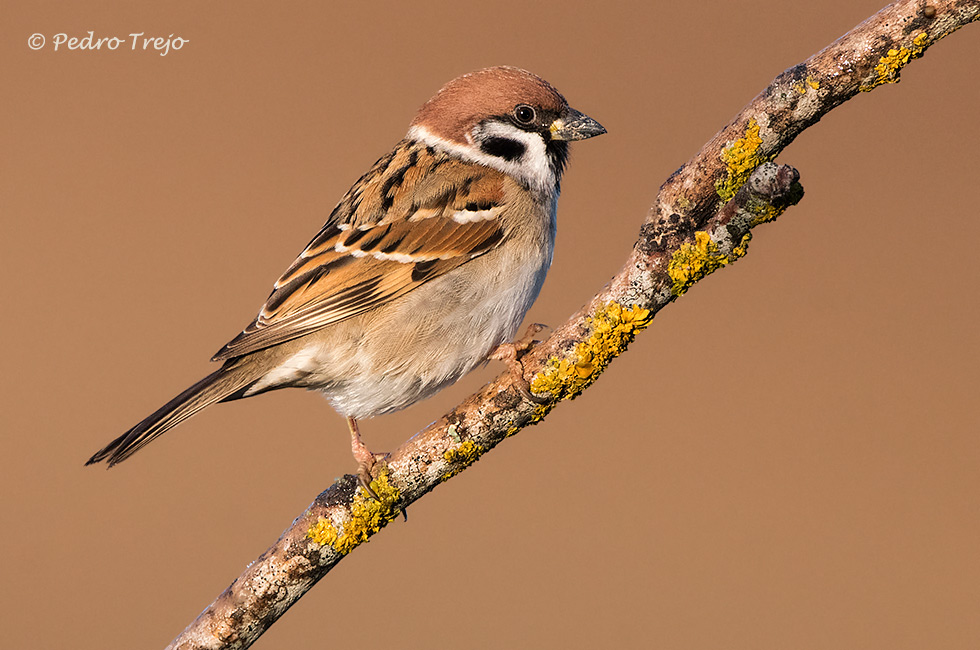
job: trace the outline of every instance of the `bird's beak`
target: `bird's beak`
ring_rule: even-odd
[[[565,141],[582,140],[606,133],[606,129],[594,119],[574,109],[570,108],[550,125],[551,139]]]

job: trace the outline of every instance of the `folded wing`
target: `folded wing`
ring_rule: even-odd
[[[417,143],[404,142],[360,179],[339,204],[324,227],[274,285],[274,289],[254,321],[215,355],[212,360],[226,360],[293,339],[382,305],[498,246],[507,235],[499,217],[504,205],[506,177],[494,170],[443,156]]]

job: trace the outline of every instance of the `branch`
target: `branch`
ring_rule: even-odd
[[[861,92],[898,81],[901,69],[940,39],[980,17],[980,0],[903,0],[885,8],[806,61],[781,73],[699,152],[664,183],[640,230],[639,238],[623,269],[579,312],[521,358],[533,392],[548,398],[544,404],[530,404],[508,374],[500,377],[394,451],[372,485],[379,499],[368,498],[353,476],[345,476],[318,496],[279,538],[168,647],[181,650],[248,647],[292,605],[349,552],[376,533],[414,501],[464,469],[505,438],[542,419],[562,400],[574,398],[648,325],[654,315],[705,276],[745,255],[753,227],[771,221],[803,196],[796,170],[769,162],[799,134],[831,110]]]

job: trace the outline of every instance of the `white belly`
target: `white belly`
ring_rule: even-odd
[[[397,300],[381,313],[374,311],[334,325],[344,335],[334,339],[329,349],[313,344],[297,353],[279,369],[285,374],[303,374],[301,385],[321,391],[340,414],[357,418],[369,417],[402,409],[444,388],[486,361],[487,357],[499,344],[513,340],[523,318],[538,294],[551,261],[551,247],[549,242],[530,259],[515,262],[507,268],[497,249],[468,263],[463,274],[456,270],[433,280]]]

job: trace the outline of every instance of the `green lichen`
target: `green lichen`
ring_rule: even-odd
[[[447,429],[447,434],[457,443],[461,442],[461,438],[458,432],[457,424],[451,423]]]
[[[868,92],[880,85],[888,83],[896,83],[900,81],[900,71],[913,59],[921,57],[931,43],[929,36],[924,32],[920,32],[912,40],[908,47],[904,46],[889,49],[887,53],[879,59],[879,63],[875,67],[875,78],[862,86],[858,89],[863,92]]]
[[[474,463],[485,453],[486,449],[482,446],[470,440],[466,440],[457,447],[448,449],[443,454],[443,458],[448,462],[456,466],[441,478],[444,481],[461,472],[470,465]]]
[[[732,199],[751,174],[756,167],[764,161],[761,150],[762,141],[759,125],[754,118],[749,121],[744,137],[738,139],[722,150],[721,157],[727,168],[727,173],[724,179],[719,179],[715,184],[716,191],[723,201],[727,202]]]
[[[571,358],[549,359],[544,370],[534,376],[530,383],[532,393],[541,394],[550,393],[553,399],[552,404],[539,407],[531,420],[537,420],[544,416],[556,401],[573,398],[590,385],[613,359],[624,351],[639,331],[647,327],[652,318],[650,310],[635,305],[626,307],[614,302],[609,302],[590,317],[588,322],[591,330],[588,340],[576,344]]]
[[[378,499],[373,498],[363,490],[359,490],[355,493],[350,511],[350,519],[343,523],[340,530],[325,518],[319,516],[317,521],[307,532],[307,537],[321,546],[330,546],[341,555],[345,555],[372,536],[398,515],[400,511],[398,507],[401,497],[401,492],[390,483],[387,468],[370,484]]]
[[[696,231],[694,243],[684,243],[678,251],[674,253],[667,267],[667,272],[673,283],[671,290],[674,296],[681,296],[693,285],[711,273],[731,263],[745,254],[747,250],[747,245],[750,238],[747,233],[733,249],[730,254],[723,253],[707,232],[703,231]]]
[[[750,211],[754,216],[749,223],[750,227],[754,227],[763,223],[768,223],[775,220],[786,208],[781,209],[769,203],[761,202],[757,210],[750,207]]]
[[[770,201],[757,198],[751,198],[746,202],[745,211],[752,217],[748,222],[749,227],[753,228],[761,224],[772,222],[785,211],[789,204],[781,205],[775,205]]]

